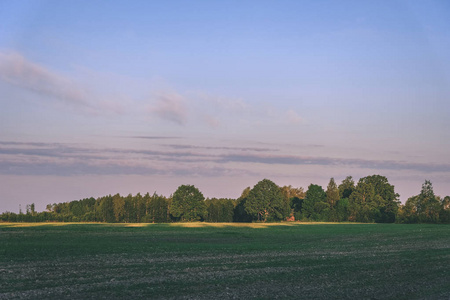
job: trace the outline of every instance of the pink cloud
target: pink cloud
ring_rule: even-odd
[[[0,52],[0,79],[18,87],[51,97],[63,102],[90,107],[90,105],[87,100],[86,92],[69,79],[38,64],[31,62],[21,55],[17,53],[6,53]]]
[[[182,96],[176,93],[172,92],[164,92],[166,93],[159,94],[157,98],[158,99],[156,105],[150,108],[150,112],[156,114],[159,118],[173,122],[174,122],[180,125],[186,125],[188,117],[188,113],[186,105],[185,100]]]
[[[291,124],[298,124],[303,122],[303,120],[301,116],[296,112],[293,110],[291,109],[286,112],[286,114],[287,122]]]
[[[115,99],[104,100],[106,95],[94,95],[84,86],[79,84],[70,78],[60,74],[44,66],[29,60],[20,54],[15,52],[0,52],[0,80],[24,90],[30,91],[43,96],[45,100],[50,99],[59,103],[80,108],[90,113],[98,113],[111,112],[119,114],[124,113],[124,107],[120,102]]]

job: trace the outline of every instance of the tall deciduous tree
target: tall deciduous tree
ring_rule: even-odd
[[[212,199],[208,199],[205,201],[207,206],[207,213],[206,222],[233,222],[234,206],[234,202],[229,199],[220,199],[214,198]]]
[[[395,193],[394,186],[389,183],[386,177],[378,175],[372,175],[360,179],[355,189],[350,196],[350,217],[352,221],[367,222],[394,222],[396,217],[399,205],[398,194]]]
[[[449,223],[450,221],[450,196],[447,196],[443,198],[441,202],[441,208],[439,218],[440,222]]]
[[[327,187],[326,194],[327,201],[329,208],[328,220],[331,221],[339,221],[339,217],[337,212],[336,207],[340,199],[340,195],[338,187],[334,179],[335,178],[331,178]]]
[[[125,203],[124,198],[119,195],[121,194],[116,194],[113,196],[113,200],[114,212],[116,222],[123,222],[125,213]]]
[[[417,203],[417,210],[419,222],[437,222],[439,219],[440,204],[439,201],[435,195],[433,189],[432,184],[429,180],[425,180],[424,184],[422,186],[422,190],[418,196]]]
[[[334,178],[331,178],[327,187],[326,195],[327,201],[328,205],[329,203],[330,208],[334,208],[337,202],[340,198],[339,190],[336,183],[335,182]]]
[[[349,213],[349,199],[347,198],[343,198],[338,201],[338,202],[335,209],[335,214],[337,218],[336,222],[337,221],[348,221]],[[336,220],[332,220],[330,221],[334,221]]]
[[[203,195],[195,186],[191,185],[182,185],[177,189],[173,195],[172,203],[170,208],[170,212],[174,217],[178,218],[182,221],[198,221],[202,219],[207,213]]]
[[[350,196],[355,189],[355,183],[351,176],[347,176],[342,182],[339,186],[339,189],[340,199],[346,198],[350,198]]]
[[[417,205],[418,199],[418,195],[408,198],[407,200],[403,206],[399,211],[399,221],[403,223],[417,223],[418,221]]]
[[[146,205],[145,200],[140,193],[137,193],[134,198],[134,204],[136,217],[135,218],[136,222],[141,222],[145,216],[146,210]]]
[[[149,199],[148,204],[147,210],[148,212],[147,220],[151,222],[156,223],[168,222],[168,202],[166,198],[161,195],[162,196],[158,196],[155,192],[152,197]],[[145,199],[149,198],[148,193],[144,196]]]
[[[356,188],[352,193],[349,200],[350,208],[350,220],[360,222],[374,222],[373,215],[373,209],[376,207],[375,202],[375,193],[374,188],[371,184],[360,179]]]
[[[245,204],[247,200],[247,198],[252,188],[248,187],[246,188],[245,188],[241,194],[241,195],[236,201],[236,206],[234,207],[233,216],[233,221],[236,222],[251,222],[252,220],[252,216],[248,214],[246,210],[245,209]]]
[[[290,214],[296,217],[294,218],[296,219],[301,219],[301,212],[303,200],[305,197],[305,193],[303,187],[295,188],[290,185],[288,186],[282,186],[281,190],[285,198],[288,203],[291,210]]]
[[[375,195],[374,201],[375,201],[374,205],[376,208],[376,214],[373,216],[376,222],[390,223],[395,222],[395,217],[398,211],[400,201],[398,200],[399,196],[395,191],[394,186],[390,184],[385,176],[377,175],[373,175],[362,178],[360,181],[371,184],[373,186]]]
[[[271,181],[267,179],[264,179],[257,183],[249,193],[244,205],[246,212],[253,217],[254,220],[262,221],[273,220],[282,220],[289,216],[290,209],[279,187]]]
[[[306,193],[306,196],[303,202],[303,216],[311,220],[318,221],[324,219],[324,214],[328,213],[328,209],[329,207],[326,201],[326,194],[322,187],[318,185],[314,184],[310,184]]]
[[[124,200],[125,204],[125,219],[124,217],[125,222],[130,223],[136,222],[136,212],[133,198],[132,194],[128,194],[127,197],[126,196]]]
[[[113,197],[110,195],[107,196],[102,198],[99,202],[100,202],[99,207],[100,213],[100,217],[103,222],[107,222],[110,223],[115,221],[113,203]]]

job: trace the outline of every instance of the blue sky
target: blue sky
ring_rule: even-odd
[[[180,184],[194,184],[208,197],[238,197],[243,189],[267,177],[280,185],[307,186],[314,182],[325,187],[331,176],[339,182],[350,174],[356,179],[373,174],[386,175],[404,200],[418,193],[425,179],[431,179],[438,195],[450,195],[450,118],[450,3],[445,1],[13,1],[3,0],[0,5],[0,211],[17,211],[19,205],[35,202],[40,211],[46,204],[117,193],[157,192],[169,196]]]

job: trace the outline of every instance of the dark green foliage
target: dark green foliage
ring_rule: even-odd
[[[146,205],[145,200],[140,193],[139,193],[134,196],[134,204],[136,213],[136,217],[135,219],[138,223],[142,222],[146,214]]]
[[[320,221],[327,220],[329,210],[329,206],[326,200],[326,193],[321,186],[315,184],[311,184],[306,192],[306,196],[303,202],[303,217],[309,220],[316,221]]]
[[[440,222],[445,223],[450,223],[450,196],[446,196],[441,202],[441,208],[439,218]]]
[[[390,223],[395,222],[395,217],[398,211],[399,205],[398,195],[394,190],[394,186],[390,185],[386,177],[378,175],[372,175],[360,179],[355,189],[350,196],[350,220],[360,222],[379,222]]]
[[[375,221],[379,223],[391,223],[395,222],[395,217],[399,209],[400,201],[398,200],[399,196],[395,191],[394,186],[389,183],[387,178],[383,176],[377,175],[371,175],[361,179],[364,181],[371,184],[374,188],[375,195],[379,197],[376,200],[377,209],[379,210],[376,217],[375,216]]]
[[[287,186],[283,186],[281,189],[282,192],[286,202],[287,202],[290,208],[290,214],[289,218],[293,217],[295,218],[290,220],[299,220],[302,218],[301,213],[303,200],[305,197],[305,193],[302,187],[298,188],[293,187],[291,185]]]
[[[235,207],[233,213],[233,222],[252,222],[252,216],[248,214],[246,210],[245,209],[245,203],[249,194],[252,188],[248,187],[246,188],[245,188],[241,194],[241,196],[236,200]]]
[[[350,208],[350,220],[360,222],[374,222],[374,215],[376,211],[375,194],[374,187],[370,184],[366,182],[360,180],[356,188],[351,195],[349,200]]]
[[[69,203],[69,209],[71,213],[72,214],[76,217],[81,217],[85,212],[83,208],[82,203],[79,201],[73,201]]]
[[[143,198],[148,199],[148,204],[147,208],[148,214],[146,218],[147,223],[148,222],[157,223],[164,223],[169,222],[168,203],[167,199],[163,196],[157,195],[156,193],[150,198],[148,194]]]
[[[352,193],[355,189],[355,183],[351,176],[347,176],[342,182],[339,186],[340,199],[346,198],[349,199]]]
[[[397,221],[401,223],[417,223],[418,221],[417,206],[418,199],[418,195],[411,197],[410,197],[403,206],[400,210]]]
[[[132,223],[136,222],[136,215],[135,202],[133,198],[132,194],[129,194],[126,198],[125,196],[124,203],[125,216],[124,218],[126,223]]]
[[[236,222],[252,222],[252,217],[250,214],[249,215],[245,209],[245,204],[247,200],[247,198],[240,198],[236,200],[236,205],[234,209],[233,216],[233,221]]]
[[[440,206],[439,201],[436,197],[433,190],[432,183],[427,179],[422,186],[422,190],[418,196],[417,203],[417,210],[419,222],[427,222],[434,223],[439,221],[439,216]]]
[[[101,221],[110,223],[115,221],[113,203],[113,199],[111,195],[104,197],[100,200],[99,205],[99,209]]]
[[[194,221],[199,221],[206,216],[207,212],[203,194],[193,185],[182,185],[177,189],[173,195],[172,205],[170,211],[171,215],[180,220],[189,222]]]
[[[296,214],[301,214],[303,206],[303,203],[304,199],[301,199],[297,197],[292,197],[290,200],[290,205],[291,209],[294,211],[295,219],[297,220],[302,218],[297,218]]]
[[[207,215],[205,219],[206,222],[233,222],[234,211],[235,205],[235,201],[228,199],[220,199],[214,198],[212,199],[207,199],[206,201],[207,211]]]
[[[327,187],[326,195],[327,203],[328,203],[330,208],[333,209],[337,203],[340,198],[340,195],[339,190],[334,180],[334,178],[331,178],[329,183]]]
[[[336,221],[342,222],[343,221],[348,221],[349,217],[349,199],[345,198],[338,200],[335,210],[337,219]]]
[[[444,201],[440,202],[437,196],[435,196],[431,182],[426,179],[421,190],[420,194],[409,198],[404,205],[401,210],[399,214],[399,222],[406,223],[437,223],[442,221],[446,222],[447,218],[446,216],[446,212],[448,208]],[[444,218],[444,220],[440,220],[441,214]]]
[[[256,184],[252,190],[249,193],[244,204],[245,211],[255,220],[264,222],[270,220],[278,221],[283,220],[289,216],[290,210],[289,205],[282,193],[280,188],[274,183],[268,179],[264,179]]]
[[[118,222],[122,222],[124,221],[125,213],[125,202],[124,198],[119,195],[121,194],[117,194],[113,196],[114,211],[115,217],[115,221]]]
[[[328,215],[328,221],[339,221],[339,218],[336,210],[336,206],[340,198],[340,195],[338,187],[335,182],[333,177],[331,178],[327,187],[326,194],[326,200],[329,208]]]

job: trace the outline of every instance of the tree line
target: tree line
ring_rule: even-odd
[[[148,223],[189,222],[195,221],[216,222],[276,222],[289,220],[341,222],[345,221],[371,223],[450,223],[450,196],[442,198],[435,195],[430,181],[426,180],[419,195],[410,197],[403,206],[394,188],[384,176],[374,175],[362,178],[356,183],[350,175],[338,185],[332,177],[325,191],[321,185],[312,184],[306,189],[289,186],[280,187],[270,180],[264,179],[257,183],[253,188],[247,187],[238,199],[214,198],[205,198],[198,188],[192,185],[182,185],[169,197],[156,194],[140,194],[124,196],[117,194],[96,198],[88,198],[67,202],[48,204],[45,211],[36,213],[34,204],[27,205],[26,212],[13,213],[8,211],[0,215],[0,220],[10,222],[75,222]]]

